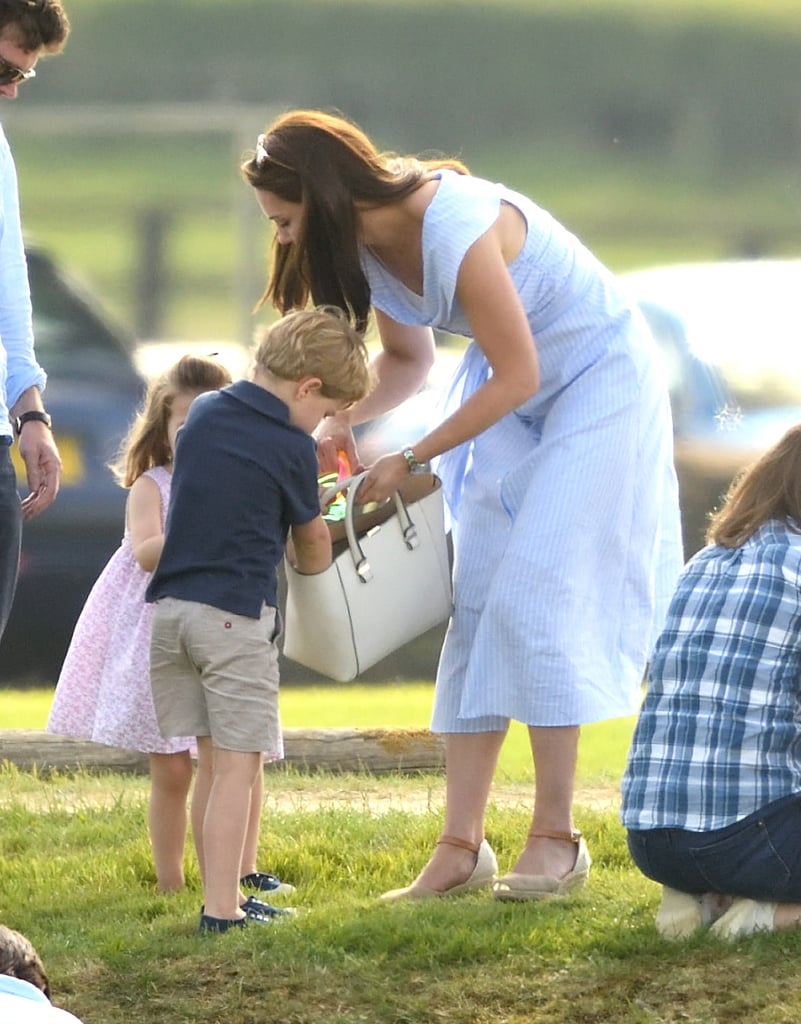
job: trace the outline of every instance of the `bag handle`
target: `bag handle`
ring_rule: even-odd
[[[356,573],[363,582],[368,582],[372,577],[372,571],[360,545],[355,526],[355,511],[358,504],[357,500],[358,490],[370,471],[363,472],[343,479],[325,490],[321,497],[321,504],[327,504],[335,498],[338,493],[347,491],[345,520],[345,528],[350,551]],[[401,494],[397,490],[391,495],[396,507],[397,517],[403,540],[408,550],[412,550],[420,544],[417,531]]]

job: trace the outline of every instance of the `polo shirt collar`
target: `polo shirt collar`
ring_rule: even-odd
[[[262,414],[285,423],[289,423],[289,408],[284,402],[271,392],[249,380],[240,380],[228,386],[225,391],[235,398]]]

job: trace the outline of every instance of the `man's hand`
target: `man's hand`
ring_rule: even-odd
[[[57,496],[60,484],[62,468],[61,461],[51,430],[43,423],[32,420],[25,423],[18,440],[19,452],[26,466],[27,482],[30,492],[21,503],[24,521],[37,516],[51,505]]]

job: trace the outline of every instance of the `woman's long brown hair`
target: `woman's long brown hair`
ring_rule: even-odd
[[[260,304],[270,301],[282,313],[305,307],[310,300],[315,304],[341,307],[360,331],[366,330],[370,307],[370,290],[359,259],[356,203],[382,205],[402,200],[427,180],[431,172],[445,167],[467,174],[467,168],[456,159],[424,160],[380,152],[362,130],[343,117],[315,110],[295,110],[280,117],[265,129],[263,146],[241,165],[246,180],[256,189],[271,192],[284,201],[303,204],[304,215],[298,244],[281,244],[274,240],[271,275]]]
[[[739,547],[758,529],[771,519],[782,520],[793,532],[801,532],[801,423],[787,431],[783,437],[754,463],[737,476],[731,485],[720,510],[712,515],[706,537],[707,542],[730,548]]]

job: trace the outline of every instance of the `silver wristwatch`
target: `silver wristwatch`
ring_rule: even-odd
[[[406,461],[410,474],[422,472],[425,470],[424,464],[418,461],[411,446],[407,446],[402,449],[401,453]]]

